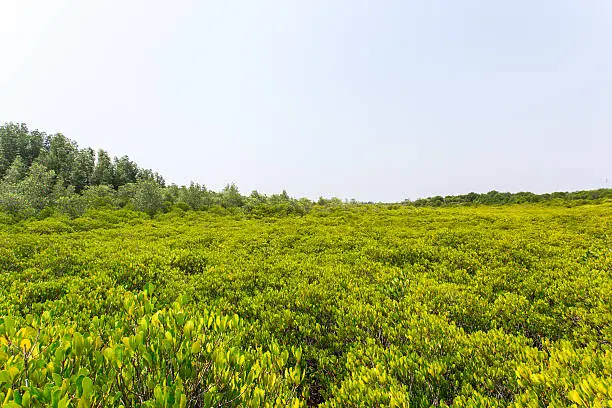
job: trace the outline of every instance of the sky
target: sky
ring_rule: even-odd
[[[285,190],[294,197],[325,197],[390,202],[430,196],[494,190],[546,192],[612,187],[612,4],[609,0],[421,1],[394,0],[154,1],[0,0],[0,122],[18,122],[49,133],[61,132],[84,147],[104,148],[112,155],[127,155],[141,166],[159,171],[169,183],[186,184],[193,180],[216,190],[233,181],[245,195],[254,190],[269,194]]]

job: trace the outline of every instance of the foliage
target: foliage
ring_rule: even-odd
[[[405,204],[418,207],[429,206],[435,207],[446,206],[469,205],[497,205],[529,203],[554,202],[560,203],[582,201],[592,201],[608,199],[612,199],[612,189],[600,189],[593,190],[570,192],[558,192],[542,194],[535,194],[530,192],[504,193],[493,190],[487,193],[480,194],[472,192],[464,195],[450,196],[437,196],[419,199],[413,202],[409,200],[404,201]]]
[[[207,211],[187,211],[179,205],[153,217],[125,208],[116,211],[102,205],[71,217],[55,215],[0,227],[0,401],[9,406],[316,406],[335,407],[524,406],[566,406],[603,407],[612,405],[612,235],[612,204],[608,202],[573,207],[538,204],[430,208],[396,205],[314,205],[304,214],[265,212],[262,205],[298,205],[282,194],[272,198],[255,193],[244,199],[249,210],[235,212],[211,201]],[[193,191],[220,198],[195,185]],[[167,190],[180,197],[184,189]]]
[[[243,197],[235,184],[229,184],[220,192],[210,191],[200,184],[191,183],[189,187],[172,185],[166,187],[164,179],[157,173],[140,167],[126,156],[112,158],[105,150],[101,149],[96,154],[91,148],[79,149],[78,144],[61,134],[49,135],[35,131],[29,131],[24,124],[8,123],[0,127],[0,209],[16,220],[37,216],[46,211],[50,213],[55,211],[74,217],[80,216],[89,209],[102,208],[113,208],[126,206],[151,215],[170,210],[176,206],[185,210],[207,210],[218,212],[239,210],[251,213],[255,216],[298,214],[304,214],[313,204],[307,199],[297,200],[289,197],[286,192],[268,197],[260,194],[256,199]]]
[[[163,195],[161,187],[156,182],[147,180],[134,185],[134,190],[131,196],[131,201],[135,209],[146,213],[152,216],[163,209]]]
[[[6,407],[67,406],[87,407],[102,406],[196,407],[203,406],[243,405],[257,407],[264,405],[303,407],[295,393],[304,376],[299,366],[288,366],[289,353],[274,345],[267,351],[240,348],[240,339],[247,327],[237,316],[230,317],[206,312],[189,315],[180,303],[175,303],[169,308],[155,310],[154,300],[144,292],[136,296],[126,293],[121,310],[114,317],[95,316],[83,334],[72,325],[57,325],[52,323],[52,313],[44,312],[40,318],[28,318],[18,330],[10,316],[0,319],[0,398]],[[299,364],[300,349],[293,349],[293,359]]]
[[[147,213],[150,216],[177,209],[203,211],[219,214],[243,213],[255,218],[297,215],[303,216],[315,207],[315,203],[306,198],[297,199],[289,196],[286,191],[268,196],[255,191],[248,196],[242,195],[234,183],[228,184],[219,192],[209,190],[204,186],[193,182],[188,186],[167,185],[162,176],[151,170],[141,168],[127,156],[113,158],[102,148],[96,153],[90,148],[80,149],[76,143],[61,134],[49,135],[36,131],[29,131],[24,124],[7,123],[0,128],[0,209],[15,221],[56,211],[74,217],[80,216],[89,209],[126,207]],[[470,193],[465,195],[425,198],[414,201],[406,200],[403,205],[414,207],[433,207],[535,203],[545,203],[549,205],[580,205],[592,202],[601,202],[612,199],[612,189],[600,189],[591,191],[563,192],[537,195],[529,192],[505,193],[494,191],[482,194]],[[317,202],[317,206],[332,210],[360,205],[354,200],[344,202],[338,198],[327,199],[322,197]]]
[[[0,208],[20,218],[31,216],[46,207],[60,207],[60,211],[65,211],[67,203],[81,203],[89,208],[88,200],[80,200],[75,197],[64,198],[100,186],[110,186],[116,190],[125,184],[152,181],[163,187],[165,181],[159,174],[140,168],[126,156],[112,159],[105,150],[99,150],[97,156],[91,148],[79,149],[78,144],[61,134],[49,135],[36,131],[29,131],[25,124],[5,123],[0,129]],[[49,190],[49,185],[56,189],[52,194]],[[74,211],[70,209],[71,213],[78,214],[83,210]]]

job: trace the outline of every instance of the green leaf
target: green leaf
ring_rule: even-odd
[[[94,392],[93,383],[93,381],[88,377],[84,377],[82,381],[83,395],[84,396],[92,396]]]

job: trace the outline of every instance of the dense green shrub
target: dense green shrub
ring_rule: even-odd
[[[612,204],[606,203],[573,207],[524,204],[512,206],[417,208],[411,206],[341,205],[315,206],[304,214],[249,211],[209,203],[206,211],[174,210],[154,217],[132,210],[91,209],[76,219],[55,214],[42,220],[12,221],[0,228],[0,399],[8,406],[217,406],[220,402],[230,406],[393,406],[400,407],[459,406],[611,406],[612,397],[612,307]]]

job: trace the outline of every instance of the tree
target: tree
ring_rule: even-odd
[[[240,194],[238,189],[236,185],[233,183],[227,185],[222,191],[220,196],[221,200],[221,205],[226,208],[231,207],[240,207],[244,205],[244,197]]]
[[[25,179],[20,182],[17,189],[18,191],[24,198],[29,207],[33,208],[34,210],[39,211],[53,203],[55,183],[55,173],[53,170],[49,170],[39,163],[34,163],[30,168]]]
[[[6,172],[17,156],[22,156],[22,160],[27,155],[28,145],[28,130],[25,124],[4,123],[6,124],[0,127],[0,177],[4,176]]]
[[[193,182],[192,181],[188,187],[181,187],[178,200],[187,203],[193,210],[200,210],[207,206],[211,204],[210,200],[207,193],[207,189],[202,185]]]
[[[70,182],[75,161],[78,152],[78,148],[75,142],[72,141],[60,133],[51,136],[49,140],[49,150],[42,153],[40,157],[40,162],[48,169],[54,171],[56,175],[61,177],[66,184]]]
[[[281,194],[275,194],[269,197],[268,202],[272,204],[280,204],[287,203],[291,201],[291,199],[288,194],[284,189]]]
[[[32,214],[27,214],[28,210],[32,211],[34,210],[29,209],[25,197],[19,192],[19,185],[26,175],[27,169],[20,156],[17,156],[9,168],[0,184],[0,208],[4,211],[14,216],[25,217]]]
[[[164,200],[165,204],[168,208],[172,205],[176,204],[180,201],[181,189],[180,187],[175,184],[172,184],[163,189],[164,193]]]
[[[20,155],[17,155],[13,162],[6,172],[4,178],[4,182],[15,185],[25,178],[27,173],[28,169],[26,165],[22,159]]]
[[[45,133],[35,130],[28,133],[27,142],[24,149],[21,153],[22,157],[24,161],[28,167],[36,160],[44,149],[45,141],[48,137]]]
[[[78,151],[75,157],[73,168],[70,177],[70,184],[74,186],[76,192],[79,193],[92,184],[95,167],[95,154],[92,148],[86,148]]]
[[[268,200],[268,197],[264,194],[259,193],[257,190],[253,190],[250,195],[250,196],[246,198],[246,202],[248,207],[252,208],[257,206],[266,204]]]
[[[93,174],[92,185],[108,185],[113,186],[114,178],[114,167],[111,161],[110,157],[106,151],[99,149],[97,160]]]
[[[139,181],[143,181],[147,180],[156,182],[156,183],[162,187],[166,186],[165,185],[165,181],[162,176],[157,173],[149,169],[140,169],[138,173],[138,177],[137,177]]]
[[[33,215],[34,211],[31,207],[29,207],[25,197],[21,194],[19,192],[16,185],[5,183],[0,183],[0,208],[7,213],[20,218],[26,218],[29,216]]]
[[[150,180],[144,180],[135,184],[134,194],[132,200],[133,205],[135,210],[145,212],[152,217],[163,208],[164,198],[162,189],[158,183]]]
[[[114,187],[117,188],[120,186],[130,183],[136,183],[139,172],[138,165],[130,160],[128,156],[124,156],[119,159],[115,158],[114,161],[114,166],[115,170],[114,175]]]

